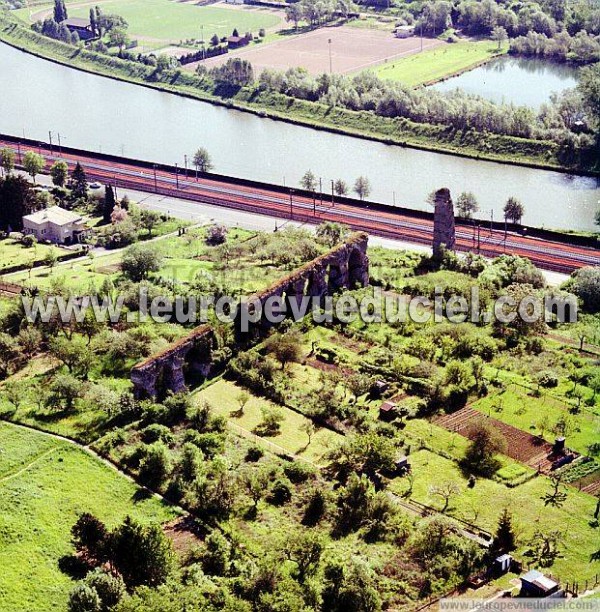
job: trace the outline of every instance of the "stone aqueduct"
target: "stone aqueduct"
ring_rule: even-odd
[[[299,268],[263,291],[250,297],[248,301],[264,303],[271,296],[278,296],[288,302],[305,296],[322,297],[346,288],[368,285],[369,263],[367,254],[368,238],[367,233],[355,233],[341,244]],[[189,335],[136,365],[130,372],[136,398],[162,398],[169,390],[176,393],[187,390],[188,386],[211,375],[213,369],[212,352],[216,347],[216,339],[210,325],[203,325],[193,330]],[[271,326],[262,318],[245,335],[238,331],[238,338],[257,336]]]

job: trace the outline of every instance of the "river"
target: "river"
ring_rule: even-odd
[[[185,155],[191,156],[200,145],[206,147],[211,154],[216,172],[295,187],[307,168],[322,178],[324,191],[329,189],[331,179],[343,178],[351,186],[359,175],[366,175],[372,183],[371,200],[427,210],[426,196],[435,189],[446,185],[456,197],[463,190],[474,191],[481,204],[480,218],[501,219],[504,202],[510,195],[519,198],[525,205],[524,223],[549,228],[592,230],[600,198],[600,180],[415,150],[315,130],[271,120],[79,71],[49,62],[0,44],[0,132],[47,141],[50,130],[56,143],[58,132],[64,145],[183,166]]]
[[[441,91],[448,91],[459,88],[468,93],[479,95],[498,103],[503,102],[511,103],[539,108],[543,103],[549,102],[552,93],[559,93],[569,88],[575,87],[578,81],[578,67],[533,58],[501,57],[477,68],[437,84],[433,87]]]

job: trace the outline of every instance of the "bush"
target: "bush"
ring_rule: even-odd
[[[298,484],[315,477],[316,469],[309,464],[299,461],[295,461],[288,464],[284,467],[284,473],[291,482]]]
[[[139,474],[140,480],[148,486],[152,488],[158,488],[164,483],[170,471],[170,459],[168,449],[164,444],[158,442],[146,447],[145,456],[140,460]]]
[[[267,500],[274,505],[283,505],[289,502],[292,497],[292,483],[287,479],[280,479],[282,478],[276,480],[272,487]]]
[[[157,442],[162,442],[168,445],[172,445],[174,438],[169,428],[164,425],[158,424],[152,424],[145,428],[141,433],[142,440],[147,444],[151,444]]]
[[[256,462],[260,460],[264,456],[264,452],[261,448],[257,446],[252,446],[254,447],[249,448],[247,452],[245,457],[245,461],[250,462]]]

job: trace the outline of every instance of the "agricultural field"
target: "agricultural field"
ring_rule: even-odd
[[[106,13],[115,13],[124,18],[129,24],[128,33],[145,49],[155,49],[188,39],[201,39],[203,30],[206,41],[216,33],[219,37],[229,36],[236,27],[241,34],[250,31],[256,34],[260,28],[274,29],[283,21],[283,13],[257,8],[231,7],[222,3],[205,6],[199,6],[192,2],[175,2],[171,0],[103,0],[97,4]],[[68,12],[70,17],[88,18],[90,5],[79,1],[68,2]],[[51,7],[34,9],[31,17],[32,21],[45,18],[51,11]],[[28,18],[28,10],[20,10],[21,18]]]
[[[320,28],[309,33],[286,37],[267,45],[231,52],[226,55],[206,60],[203,64],[210,67],[223,64],[229,57],[240,57],[251,62],[257,74],[265,69],[285,70],[291,67],[303,67],[315,75],[331,71],[342,74],[354,73],[391,60],[418,53],[421,44],[418,38],[400,39],[396,38],[389,32],[376,29],[360,29],[346,25],[333,28]],[[424,43],[425,50],[445,44],[436,39],[426,39]],[[196,66],[190,63],[189,67]]]
[[[70,530],[79,513],[92,511],[112,526],[129,514],[139,520],[164,522],[174,518],[177,513],[154,498],[134,501],[138,487],[96,458],[66,442],[53,439],[43,434],[0,423],[0,559],[3,569],[0,579],[0,597],[3,609],[13,612],[44,612],[50,608],[65,609],[71,579],[59,570],[58,563],[61,557],[72,553]]]
[[[383,63],[375,68],[375,72],[380,78],[398,81],[410,87],[428,84],[474,67],[482,62],[486,61],[507,50],[499,51],[496,44],[490,41],[461,41],[453,43],[448,43],[433,49],[427,49],[423,52],[409,57]]]

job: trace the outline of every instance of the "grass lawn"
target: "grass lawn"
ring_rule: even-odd
[[[136,501],[138,487],[95,458],[74,446],[35,432],[27,431],[0,422],[0,567],[0,598],[2,609],[14,612],[29,612],[65,609],[69,591],[73,582],[57,568],[60,557],[71,553],[70,529],[79,514],[86,511],[94,513],[111,526],[122,520],[128,514],[140,520],[164,522],[174,517],[176,513],[153,498]]]
[[[467,69],[498,54],[497,44],[491,41],[480,41],[476,42],[462,41],[455,43],[449,44],[388,63],[382,64],[375,69],[376,74],[381,78],[399,81],[409,86],[417,86],[434,81]]]
[[[310,446],[306,447],[308,439],[306,433],[302,431],[302,425],[307,422],[307,418],[285,407],[277,406],[268,400],[253,395],[245,407],[243,415],[239,415],[238,395],[242,389],[234,383],[224,380],[220,380],[200,392],[195,397],[197,401],[206,400],[213,408],[215,413],[226,417],[233,424],[251,433],[262,421],[262,408],[268,408],[279,409],[284,415],[284,419],[281,425],[281,432],[275,436],[265,436],[264,440],[271,442],[287,452],[294,454],[316,463],[325,464],[324,456],[342,440],[340,435],[325,428],[321,428],[314,434]],[[255,440],[259,445],[263,438],[256,436]],[[267,443],[267,450],[274,450]]]
[[[209,40],[212,35],[216,33],[219,37],[230,35],[235,27],[241,34],[250,31],[257,35],[259,28],[271,28],[282,21],[279,17],[270,12],[255,10],[230,9],[210,6],[198,6],[192,3],[163,0],[108,0],[99,4],[105,13],[117,13],[128,22],[130,35],[172,41],[190,38],[200,39],[203,25],[205,39]],[[69,8],[69,16],[87,18],[89,14],[89,5]]]
[[[410,458],[414,480],[412,497],[417,501],[440,508],[443,502],[431,496],[429,487],[449,482],[457,483],[461,492],[451,499],[448,513],[476,524],[489,531],[495,531],[499,514],[505,506],[509,507],[514,516],[519,535],[519,554],[523,554],[539,520],[541,530],[545,533],[557,528],[563,532],[561,554],[551,567],[546,570],[563,581],[592,579],[600,570],[600,561],[590,562],[590,555],[600,549],[600,527],[592,528],[589,523],[592,519],[596,500],[592,497],[569,488],[566,501],[560,509],[545,505],[542,498],[552,487],[546,477],[538,477],[512,489],[492,480],[478,479],[474,488],[468,488],[466,480],[456,463],[427,450],[421,450],[410,454]],[[402,479],[394,479],[392,489],[400,493],[406,491],[407,483]],[[536,567],[535,561],[522,557]]]
[[[33,262],[38,262],[43,260],[49,251],[54,251],[57,256],[71,252],[57,247],[39,244],[28,248],[24,246],[19,242],[11,239],[0,240],[0,274],[4,270],[17,265],[25,266]]]

